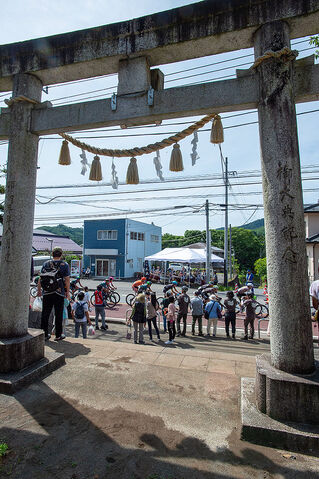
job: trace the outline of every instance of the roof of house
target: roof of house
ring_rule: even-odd
[[[306,238],[306,242],[309,243],[319,243],[319,233],[316,234],[308,238]]]
[[[63,251],[66,251],[79,254],[82,254],[82,247],[69,238],[65,236],[53,235],[39,235],[37,234],[33,236],[32,246],[38,251],[51,251],[51,240],[52,242],[52,249],[57,246],[61,247]],[[50,236],[50,241],[45,237]]]
[[[82,254],[82,247],[80,246],[67,236],[63,236],[54,234],[43,230],[34,230],[33,233],[32,249],[32,253],[39,251],[51,251],[51,240],[52,242],[52,249],[57,246],[61,247],[65,251],[77,254]],[[0,239],[3,232],[3,227],[0,223]],[[50,241],[45,238],[49,237]]]
[[[317,204],[308,205],[304,207],[304,213],[319,213],[319,203],[315,203]]]

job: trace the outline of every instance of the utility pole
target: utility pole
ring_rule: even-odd
[[[229,277],[231,278],[233,277],[232,268],[232,228],[230,223],[229,228],[229,273],[230,271]]]
[[[209,227],[209,203],[207,199],[205,204],[206,222],[206,282],[207,284],[210,280],[210,271],[211,251],[211,239]]]
[[[225,217],[224,238],[224,286],[226,286],[227,288],[228,282],[228,157],[225,157],[225,170],[224,174],[225,192]]]

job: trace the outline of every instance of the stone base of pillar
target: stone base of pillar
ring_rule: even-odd
[[[26,335],[18,338],[4,339],[0,339],[0,393],[11,394],[37,380],[61,366],[66,362],[63,354],[49,351],[44,355],[44,334],[42,330],[33,329],[29,329]]]
[[[319,426],[300,423],[288,422],[280,422],[259,411],[256,404],[255,395],[255,379],[249,378],[242,378],[241,387],[241,439],[253,443],[289,451],[303,453],[309,455],[318,456],[319,446]],[[287,407],[289,403],[287,399]]]
[[[319,364],[316,362],[316,368],[313,374],[303,376],[284,372],[277,369],[271,365],[270,355],[263,355],[256,358],[256,386],[255,391],[257,408],[263,413],[278,421],[290,421],[298,423],[315,424],[319,424]]]
[[[305,376],[290,374],[275,368],[271,365],[270,355],[264,355],[256,358],[256,379],[242,378],[241,391],[241,401],[242,439],[255,443],[308,454],[318,455],[319,447],[319,372],[318,363],[316,363],[316,369],[313,374]]]

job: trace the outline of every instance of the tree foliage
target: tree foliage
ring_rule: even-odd
[[[265,256],[265,239],[263,234],[258,232],[253,231],[242,228],[232,228],[232,250],[234,251],[236,263],[239,265],[239,270],[244,271],[249,268],[253,269],[256,260]],[[162,236],[162,247],[179,247],[188,245],[194,243],[201,242],[206,243],[206,232],[198,230],[186,230],[183,236],[178,236],[166,233]],[[224,248],[224,229],[219,230],[211,230],[211,243],[212,245],[222,249]]]
[[[319,39],[319,35],[314,35],[316,36],[312,36],[309,41],[310,45],[312,45],[316,47],[318,47],[318,50],[315,51],[315,57],[318,58],[319,58]]]
[[[259,276],[262,282],[266,280],[267,278],[267,270],[266,257],[262,258],[257,259],[254,264],[254,269],[257,276]]]

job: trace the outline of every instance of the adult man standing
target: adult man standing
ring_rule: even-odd
[[[203,304],[202,300],[199,296],[199,291],[195,291],[194,293],[195,297],[191,300],[192,318],[193,316],[192,325],[192,335],[195,335],[195,326],[197,320],[198,322],[198,331],[199,331],[198,335],[203,337],[202,326]]]
[[[178,301],[179,311],[177,317],[177,336],[186,336],[186,329],[187,315],[190,303],[190,298],[187,294],[188,289],[185,285],[182,288],[182,294],[178,297]],[[181,334],[180,323],[182,318],[183,320],[183,330]]]
[[[62,328],[64,301],[65,296],[70,301],[70,272],[68,264],[62,260],[62,249],[59,247],[55,247],[52,252],[53,259],[45,262],[41,270],[40,279],[38,283],[38,296],[43,296],[43,307],[41,321],[41,327],[45,333],[45,339],[49,340],[51,336],[48,330],[48,321],[53,307],[54,307],[55,317],[55,340],[58,341],[64,339],[64,335],[62,333]]]

